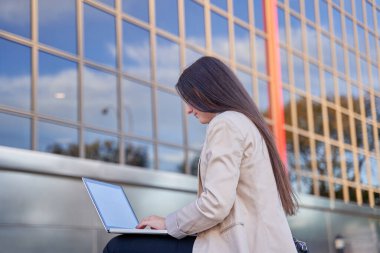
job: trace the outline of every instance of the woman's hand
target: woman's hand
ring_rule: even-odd
[[[151,229],[164,230],[166,229],[165,220],[165,218],[158,216],[153,215],[142,219],[138,225],[135,227],[138,229],[143,229],[147,227],[147,226],[151,228]]]

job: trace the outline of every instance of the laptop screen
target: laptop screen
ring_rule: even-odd
[[[95,205],[103,221],[104,225],[108,228],[135,228],[138,223],[138,221],[126,196],[121,186],[98,181],[86,178],[82,179],[86,185],[88,190]]]

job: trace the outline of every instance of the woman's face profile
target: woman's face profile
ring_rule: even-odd
[[[212,118],[216,116],[216,113],[213,113],[203,112],[196,109],[190,105],[186,103],[186,110],[187,114],[192,114],[198,119],[201,124],[208,124],[211,120]]]

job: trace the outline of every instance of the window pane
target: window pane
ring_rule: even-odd
[[[351,0],[344,0],[344,7],[345,9],[348,13],[352,14],[352,7]]]
[[[146,22],[149,22],[149,0],[123,0],[122,3],[123,12],[124,12],[130,15]]]
[[[307,177],[303,177],[302,175],[301,180],[301,192],[305,194],[314,194],[313,182],[312,178]]]
[[[353,155],[351,151],[347,150],[345,150],[345,157],[346,165],[347,179],[350,181],[354,182],[355,180],[354,164]]]
[[[216,6],[225,10],[227,10],[227,0],[210,0],[211,4],[212,4]]]
[[[278,8],[278,20],[279,38],[280,42],[285,43],[286,43],[286,26],[285,13],[283,9],[279,7]]]
[[[12,147],[16,148],[31,149],[31,123],[30,119],[9,114],[4,113],[0,113],[0,145]]]
[[[19,35],[29,38],[31,37],[30,26],[30,0],[1,0],[0,17],[0,30],[3,30]]]
[[[150,71],[150,51],[150,43],[149,32],[146,30],[127,22],[123,22],[123,69],[128,73],[137,77],[150,81],[151,72]]]
[[[43,43],[74,54],[77,52],[76,47],[77,40],[76,35],[76,0],[67,0],[63,1],[59,0],[39,0],[38,3],[39,13],[38,11],[39,31],[39,41]]]
[[[289,169],[294,170],[295,168],[295,154],[294,150],[295,146],[294,147],[293,133],[288,131],[286,131],[286,140],[287,156],[287,160]]]
[[[95,0],[97,1],[110,6],[110,7],[114,7],[115,3],[113,2],[116,0]]]
[[[300,5],[299,0],[289,0],[289,4],[290,8],[299,13],[300,13]]]
[[[341,116],[342,122],[343,134],[344,142],[347,144],[351,144],[350,127],[350,120],[349,115],[342,113]]]
[[[95,160],[99,160],[103,161],[108,162],[118,163],[119,159],[119,153],[118,140],[116,137],[100,133],[93,132],[89,131],[85,131],[85,148],[86,158]]]
[[[42,121],[38,121],[38,150],[44,152],[77,157],[79,156],[78,135],[78,130],[74,128],[64,126],[46,122]]]
[[[188,115],[188,141],[190,146],[197,149],[201,149],[203,144],[205,140],[205,137],[207,126],[206,124],[201,124],[197,118],[192,115]]]
[[[346,81],[340,78],[338,78],[339,86],[338,94],[339,94],[340,101],[340,105],[345,108],[348,109],[348,94],[347,92],[349,88],[349,85],[346,84]]]
[[[263,1],[253,1],[254,7],[254,15],[255,27],[263,31],[264,31],[264,14]]]
[[[380,91],[380,84],[379,73],[377,67],[375,65],[371,65],[372,82],[372,86],[376,91]]]
[[[358,80],[357,70],[356,65],[356,57],[354,53],[353,52],[349,50],[348,52],[349,54],[349,75],[351,79]]]
[[[227,19],[213,12],[212,12],[211,16],[212,32],[212,45],[213,51],[227,58],[229,57],[229,45],[228,28],[228,24]]]
[[[364,103],[365,115],[367,119],[371,119],[372,118],[371,101],[372,97],[370,93],[368,91],[364,91]]]
[[[125,143],[125,164],[144,168],[153,168],[154,166],[154,154],[153,143],[129,139]]]
[[[356,1],[358,0],[354,1],[356,9],[356,15],[357,19],[363,23],[364,23],[363,18],[363,10],[362,1]]]
[[[181,102],[179,97],[162,91],[157,91],[157,107],[158,137],[160,140],[174,143],[179,144],[183,143],[182,113],[182,109]]]
[[[324,134],[324,130],[323,125],[324,120],[322,108],[322,104],[321,104],[317,102],[313,101],[312,108],[313,106],[313,117],[314,123],[313,121],[314,127],[315,134],[316,133],[322,135]]]
[[[331,149],[331,159],[330,159],[332,164],[333,172],[334,177],[339,178],[340,178],[342,177],[341,166],[340,160],[341,162],[340,156],[339,149],[337,146],[333,146],[332,144]]]
[[[289,77],[288,62],[288,58],[287,56],[288,54],[286,50],[282,48],[280,48],[281,67],[281,72],[282,82],[289,84]]]
[[[318,97],[321,97],[321,87],[319,75],[319,70],[318,66],[310,63],[309,66],[310,85],[311,94]]]
[[[323,0],[319,0],[319,4],[320,20],[321,26],[325,31],[329,31],[329,25],[328,8],[328,4]]]
[[[359,161],[359,165],[360,181],[363,184],[368,185],[368,180],[366,164],[367,163],[366,158],[363,154],[359,154],[358,157]]]
[[[359,49],[362,54],[366,54],[366,48],[365,33],[364,28],[358,24],[357,25],[358,41],[358,45]]]
[[[0,38],[0,104],[13,107],[30,110],[31,101],[31,55],[30,48]]]
[[[360,120],[356,119],[355,120],[356,137],[356,141],[357,147],[362,148],[363,148],[363,144],[364,140],[363,139],[362,122]]]
[[[341,15],[340,11],[335,8],[333,8],[333,15],[334,31],[334,35],[340,39],[342,40],[343,37],[341,23]]]
[[[319,141],[317,141],[315,142],[316,148],[316,152],[317,166],[317,170],[319,175],[326,175],[328,174],[327,170],[326,155],[326,148],[324,143]]]
[[[380,98],[377,96],[375,96],[375,113],[378,124],[380,121]]]
[[[306,18],[307,18],[312,21],[315,22],[315,5],[314,0],[309,0],[305,3],[304,7],[305,5]]]
[[[329,108],[328,109],[328,116],[329,122],[330,138],[333,139],[338,140],[337,123],[336,117],[336,113],[335,109]]]
[[[368,148],[370,152],[373,151],[374,151],[374,146],[375,142],[373,130],[373,126],[370,124],[365,125],[367,126],[367,136],[368,144]]]
[[[340,184],[334,184],[335,194],[335,198],[338,199],[343,200],[343,186]]]
[[[242,27],[238,25],[235,25],[235,30],[234,28],[235,36],[235,53],[237,62],[250,66],[251,64],[250,42],[250,38],[249,31]]]
[[[248,1],[246,0],[241,0],[239,1],[234,1],[233,4],[234,15],[239,18],[243,20],[244,21],[249,22],[248,11]]]
[[[370,51],[369,49],[370,54],[371,55],[369,55],[371,59],[369,59],[373,62],[376,62],[377,59],[375,58],[377,57],[376,50],[373,49],[376,49],[376,40],[373,34],[372,33],[368,33],[369,47]],[[374,52],[371,51],[373,50]],[[380,27],[380,24],[379,25]]]
[[[336,56],[337,66],[337,70],[343,74],[345,73],[344,56],[344,51],[342,46],[336,42],[335,44]]]
[[[291,102],[290,93],[287,89],[283,89],[283,102],[284,108],[285,120],[285,124],[292,125],[291,114]]]
[[[113,75],[100,71],[90,68],[84,68],[84,86],[83,95],[84,117],[84,122],[91,125],[112,130],[117,130],[117,114],[116,79]]]
[[[358,88],[356,86],[352,85],[351,88],[352,99],[354,112],[358,114],[361,114],[360,107],[360,92]]]
[[[328,199],[329,195],[329,183],[326,181],[322,180],[320,181],[319,182],[319,193],[321,197],[327,197]]]
[[[155,5],[156,13],[156,23],[157,27],[163,29],[172,33],[176,35],[178,35],[178,9],[177,0],[161,0],[156,2],[158,3]]]
[[[297,95],[296,98],[297,105],[296,103],[297,110],[297,119],[298,127],[304,129],[304,130],[308,130],[308,117],[307,102],[306,97],[301,96]]]
[[[182,149],[175,148],[161,145],[158,146],[159,169],[159,170],[168,171],[172,172],[185,173],[184,153]]]
[[[365,86],[370,87],[369,78],[368,64],[367,61],[362,58],[360,58],[360,65],[361,77],[361,81]]]
[[[240,82],[241,82],[251,98],[253,99],[252,81],[250,74],[238,70],[236,73],[238,78],[239,78]]]
[[[318,59],[318,44],[317,33],[314,27],[307,25],[306,28],[307,28],[306,33],[307,31],[307,41],[308,53],[309,57],[313,57],[314,59]]]
[[[291,15],[290,21],[291,23],[291,37],[292,45],[293,49],[302,51],[302,37],[301,22],[299,19],[294,16]]]
[[[349,46],[351,46],[353,49],[355,46],[355,42],[354,29],[353,20],[346,16],[345,24],[346,28],[346,40]]]
[[[299,142],[300,160],[300,165],[302,170],[312,171],[311,164],[311,160],[310,145],[309,138],[299,135]]]
[[[325,81],[324,79],[325,87],[325,91],[326,99],[331,102],[334,103],[335,103],[335,89],[333,75],[331,72],[325,71]]]
[[[84,53],[86,58],[102,64],[108,65],[115,68],[116,60],[115,32],[115,17],[110,15],[86,4],[84,6]]]
[[[262,73],[266,74],[266,54],[265,39],[260,36],[255,36],[256,40],[255,47],[256,53],[255,51],[256,58],[255,56],[257,70]]]
[[[371,166],[371,180],[372,186],[377,187],[379,186],[378,171],[378,164],[377,159],[376,159],[373,157],[370,158]]]
[[[366,12],[367,20],[367,24],[369,28],[370,29],[374,31],[375,30],[374,28],[374,24],[373,9],[372,4],[366,1],[365,4],[366,2]]]
[[[156,61],[158,62],[156,66],[157,70],[156,74],[157,80],[160,84],[166,85],[164,86],[174,87],[177,82],[179,75],[179,46],[178,44],[163,38],[157,35],[157,52],[156,50],[157,57]]]
[[[185,7],[185,22],[186,38],[186,42],[188,42],[196,44],[200,46],[205,47],[205,30],[204,11],[203,7],[193,1],[184,1]]]
[[[39,56],[38,100],[38,111],[42,113],[61,118],[68,119],[73,121],[77,121],[77,64],[73,62],[40,51]]]
[[[299,57],[294,55],[293,57],[294,65],[293,73],[294,77],[295,87],[304,91],[306,90],[305,84],[304,69],[304,63],[303,59],[299,58]]]
[[[258,104],[259,110],[261,114],[267,117],[269,117],[269,91],[267,82],[263,80],[259,79],[258,80],[259,98],[259,102]]]
[[[330,42],[330,38],[322,34],[321,38],[322,42],[323,59],[323,63],[328,66],[332,67],[332,61],[331,57],[332,55]]]
[[[123,99],[124,131],[129,134],[144,136],[150,138],[152,137],[153,128],[152,127],[152,116],[151,93],[151,88],[136,83],[128,80],[123,80],[123,92],[124,96]]]

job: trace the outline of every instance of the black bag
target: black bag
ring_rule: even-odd
[[[307,246],[305,242],[297,240],[294,236],[293,239],[294,242],[298,253],[307,253],[309,252]]]

